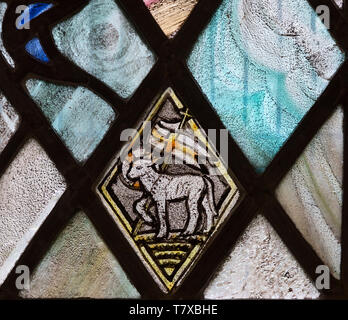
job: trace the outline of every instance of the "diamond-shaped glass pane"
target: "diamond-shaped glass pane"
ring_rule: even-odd
[[[1,285],[41,225],[66,189],[66,184],[63,178],[56,168],[54,164],[39,144],[34,140],[29,140],[11,163],[3,175],[0,180],[0,285]]]
[[[314,299],[318,298],[320,294],[299,264],[286,247],[276,232],[264,217],[258,215],[244,233],[207,288],[204,295],[206,299],[305,299]]]
[[[68,224],[60,234],[39,264],[33,271],[30,283],[30,289],[21,291],[21,297],[26,298],[104,298],[139,298],[139,294],[129,281],[126,275],[118,262],[100,237],[92,224],[83,212],[79,212],[70,220]]]
[[[188,17],[195,6],[199,0],[143,0],[149,9],[151,13],[165,34],[170,38],[174,37]]]
[[[86,161],[102,139],[115,118],[115,114],[111,106],[98,96],[86,88],[59,85],[41,80],[31,79],[26,82],[27,89],[35,102],[36,102],[50,122],[55,131],[61,138],[77,160],[81,162]]]
[[[335,43],[325,26],[307,2],[303,0],[286,1],[276,0],[224,0],[206,28],[199,37],[188,60],[189,69],[225,125],[258,172],[263,172],[284,143],[324,90],[342,62],[344,56]]]
[[[105,83],[118,93],[121,97],[126,98],[132,95],[149,72],[155,62],[155,57],[148,47],[141,39],[134,28],[128,20],[114,0],[91,0],[85,8],[71,18],[57,25],[52,31],[55,42],[59,50],[66,56],[80,67],[89,73]]]
[[[342,205],[343,161],[343,111],[340,107],[323,127],[308,146],[291,170],[284,179],[278,188],[276,193],[279,200],[285,210],[304,237],[312,246],[319,256],[331,270],[332,274],[337,278],[340,276],[341,246]]]
[[[239,197],[239,191],[223,162],[189,109],[182,105],[172,89],[168,89],[151,109],[142,126],[137,130],[125,132],[124,141],[129,141],[127,135],[131,134],[131,140],[123,149],[105,175],[98,188],[98,192],[103,202],[155,280],[164,291],[170,291],[181,282],[196,260],[213,234],[234,208]]]

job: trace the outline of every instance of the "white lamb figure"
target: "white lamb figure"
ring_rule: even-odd
[[[141,199],[136,202],[135,206],[136,210],[146,222],[151,223],[152,219],[147,212],[147,207],[149,195],[156,205],[159,223],[159,229],[157,235],[158,238],[163,238],[168,236],[168,227],[166,217],[167,201],[180,200],[185,200],[189,215],[186,229],[182,235],[191,235],[195,233],[197,226],[200,213],[199,210],[201,204],[204,209],[206,217],[206,222],[204,232],[207,233],[212,229],[214,222],[214,217],[218,215],[215,207],[212,183],[207,176],[191,175],[173,175],[158,173],[159,169],[151,160],[145,159],[138,159],[132,163],[126,177],[132,180],[139,180],[146,191]]]

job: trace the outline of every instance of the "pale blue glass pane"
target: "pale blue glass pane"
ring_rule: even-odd
[[[196,43],[188,61],[189,68],[225,125],[247,156],[258,172],[263,172],[300,121],[324,90],[344,59],[343,55],[320,20],[306,1],[302,0],[287,1],[275,0],[224,0],[220,7]]]
[[[44,81],[31,79],[26,84],[30,94],[49,120],[57,133],[61,137],[76,159],[81,162],[86,161],[102,139],[115,118],[115,114],[112,108],[103,100],[92,92],[83,87],[75,87],[58,85]]]
[[[124,98],[130,97],[147,75],[154,64],[155,58],[153,54],[140,38],[114,0],[92,0],[83,10],[71,18],[57,25],[53,30],[53,36],[58,49],[66,56],[83,69],[97,78],[104,82]]]

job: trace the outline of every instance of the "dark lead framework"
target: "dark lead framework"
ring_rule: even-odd
[[[33,233],[22,232],[24,245],[14,244],[16,253],[1,266],[1,296],[5,298],[19,298],[24,296],[16,287],[16,265],[26,265],[31,270],[50,270],[38,266],[49,250],[56,250],[56,257],[62,249],[54,243],[62,233],[69,240],[66,227],[72,219],[89,220],[87,229],[97,231],[93,235],[95,243],[104,242],[142,298],[151,299],[205,298],[205,290],[222,263],[255,218],[262,214],[274,229],[313,283],[317,280],[317,266],[330,266],[330,289],[319,290],[321,298],[346,298],[348,294],[348,249],[347,174],[345,163],[342,184],[317,186],[321,205],[328,226],[322,229],[313,222],[302,228],[296,214],[300,214],[298,207],[288,206],[282,192],[300,187],[295,177],[286,183],[294,188],[287,189],[283,182],[295,165],[300,170],[293,177],[301,173],[301,163],[297,162],[306,149],[314,159],[316,148],[308,149],[318,134],[334,126],[333,142],[337,141],[340,130],[336,126],[342,118],[345,159],[347,126],[346,116],[348,67],[345,58],[348,48],[348,17],[346,4],[341,8],[329,0],[310,0],[301,2],[302,13],[311,12],[309,24],[316,33],[315,43],[304,44],[301,37],[308,29],[296,29],[296,23],[286,25],[287,19],[302,19],[285,11],[271,20],[276,26],[278,19],[284,21],[285,29],[275,29],[284,39],[277,44],[285,51],[280,56],[289,58],[290,66],[300,66],[304,58],[303,67],[275,72],[273,63],[284,66],[272,56],[276,50],[269,41],[269,49],[261,40],[268,35],[255,36],[258,22],[264,23],[261,17],[245,29],[233,19],[244,19],[234,10],[258,10],[243,1],[201,0],[190,8],[191,12],[176,34],[171,25],[163,26],[165,34],[155,20],[160,23],[159,6],[153,8],[154,19],[144,2],[137,0],[97,0],[51,1],[32,7],[33,2],[26,0],[8,0],[2,24],[3,56],[0,60],[0,89],[7,102],[2,107],[17,129],[0,154],[0,174],[17,178],[16,156],[25,151],[39,154],[43,148],[46,157],[27,164],[29,172],[40,162],[50,174],[42,184],[59,190],[46,205],[45,212]],[[131,128],[138,130],[155,109],[152,134],[161,141],[165,135],[154,135],[160,129],[170,133],[173,123],[192,131],[198,128],[202,132],[203,140],[209,129],[217,129],[216,142],[205,141],[215,164],[219,162],[223,129],[229,129],[227,163],[220,166],[224,179],[209,176],[209,168],[199,169],[203,189],[213,185],[215,200],[209,202],[203,192],[199,201],[206,202],[196,226],[181,239],[181,232],[189,225],[179,222],[175,214],[184,210],[179,204],[169,209],[167,223],[166,241],[162,240],[160,225],[160,207],[153,189],[146,190],[138,174],[132,173],[138,184],[126,184],[135,158],[130,158],[128,172],[121,177],[119,154],[126,143],[120,140],[123,130]],[[241,35],[256,45],[252,50],[269,50],[270,58],[260,61],[256,54],[248,60],[240,52],[241,45],[235,35],[229,39],[236,24],[241,27]],[[122,26],[115,34],[94,20],[83,20],[83,10],[89,10],[102,19],[105,13],[116,11],[111,18]],[[234,49],[237,57],[229,74],[231,83],[229,89],[208,81],[220,81],[230,65],[225,62]],[[330,28],[328,33],[314,11],[324,4],[330,11]],[[24,5],[30,8],[30,28],[25,28],[25,17],[19,22],[17,8]],[[212,203],[224,220],[214,219],[214,228],[207,227]],[[90,259],[98,258],[94,253],[106,249],[87,243],[80,243],[82,250],[93,247]],[[338,251],[334,244],[320,241],[325,229],[333,239],[339,239]],[[242,75],[241,96],[235,96],[232,88],[237,82],[239,69]],[[343,193],[341,204],[337,205],[325,192],[332,187],[327,194]],[[196,175],[198,169],[183,168],[180,176]],[[286,6],[285,1],[273,1],[280,13]],[[299,100],[287,97],[282,85],[288,88]],[[221,46],[200,50],[206,44],[215,41]],[[304,205],[316,206],[306,198],[308,191],[303,190]],[[112,45],[119,42],[125,45],[119,53]],[[332,147],[326,155],[329,163],[335,154]],[[307,46],[316,50],[302,52],[297,47]],[[39,193],[46,187],[28,184]],[[304,112],[291,118],[296,108],[303,108]],[[73,39],[79,39],[84,43],[75,49]],[[313,226],[318,237],[310,238],[309,231]],[[76,227],[83,242],[85,232]],[[89,123],[88,133],[80,121]],[[90,48],[90,55],[84,56],[84,48]],[[293,48],[288,42],[300,39]],[[117,54],[126,60],[118,64]],[[224,109],[226,101],[232,105],[231,109]],[[274,103],[274,109],[261,109]],[[0,180],[0,186],[5,187],[6,183]],[[177,144],[173,149],[185,148]],[[342,212],[337,221],[337,210]],[[117,51],[115,55],[104,50]],[[326,52],[321,45],[330,47]],[[301,200],[293,198],[295,205]]]

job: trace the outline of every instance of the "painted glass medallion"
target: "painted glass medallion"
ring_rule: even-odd
[[[320,130],[308,146],[276,190],[277,197],[283,207],[304,237],[311,245],[319,256],[330,269],[334,277],[340,278],[341,248],[342,209],[343,195],[343,143],[344,139],[343,128],[343,109],[340,107]]]
[[[223,0],[222,4],[198,39],[188,60],[188,65],[193,75],[224,124],[259,173],[263,172],[299,123],[325,89],[344,59],[344,56],[317,15],[307,2],[303,0],[284,1],[280,0]]]
[[[217,229],[235,206],[240,195],[238,189],[223,162],[208,140],[198,123],[190,113],[189,109],[183,106],[170,87],[159,99],[138,131],[133,132],[133,138],[122,150],[98,187],[98,192],[103,202],[160,287],[167,292],[178,286],[199,256],[210,237]]]
[[[151,13],[165,34],[170,38],[174,37],[188,17],[195,6],[198,2],[198,0],[143,0],[149,9]]]
[[[127,98],[131,96],[147,75],[155,63],[155,57],[148,47],[141,39],[132,25],[114,0],[90,0],[88,4],[78,13],[69,19],[62,22],[53,28],[52,33],[56,45],[61,52],[81,68],[105,83],[113,89],[123,98]]]

